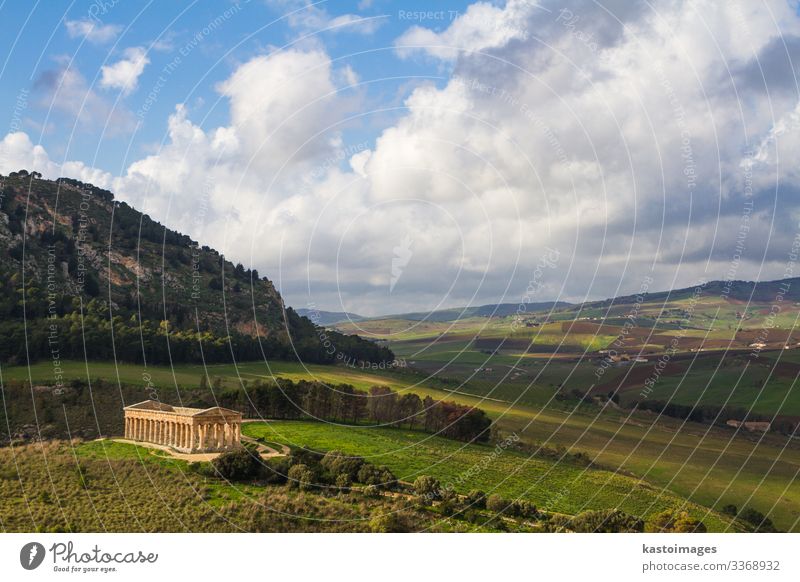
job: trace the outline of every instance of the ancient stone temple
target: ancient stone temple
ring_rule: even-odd
[[[124,408],[125,422],[125,438],[168,446],[178,451],[188,453],[216,452],[234,449],[239,446],[242,416],[239,412],[219,407],[205,409],[182,407],[176,407],[153,400],[148,400]]]

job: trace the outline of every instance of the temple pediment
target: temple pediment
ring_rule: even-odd
[[[241,413],[233,410],[220,407],[213,407],[205,410],[201,410],[191,415],[196,418],[200,418],[210,416],[222,416],[226,417],[233,416],[241,416]]]
[[[174,407],[168,404],[154,400],[147,400],[126,407],[123,409],[130,410],[150,410],[157,411],[174,412]]]

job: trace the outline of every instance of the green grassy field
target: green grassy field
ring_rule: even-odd
[[[419,475],[432,475],[464,495],[473,489],[499,494],[508,499],[525,499],[548,511],[573,515],[589,509],[619,508],[631,514],[646,518],[665,509],[680,507],[704,521],[711,531],[724,531],[730,528],[729,521],[707,509],[660,490],[643,481],[601,470],[588,469],[565,462],[548,461],[510,450],[500,450],[488,445],[468,445],[418,432],[386,428],[341,426],[315,422],[287,422],[246,423],[242,429],[246,435],[319,451],[340,450],[348,454],[362,456],[371,463],[388,466],[402,481],[413,482]]]
[[[0,448],[0,532],[237,532],[256,531],[279,532],[373,532],[371,520],[375,516],[402,512],[409,531],[486,531],[483,527],[447,518],[435,513],[418,510],[386,497],[370,498],[360,494],[324,496],[291,490],[282,485],[233,484],[218,478],[206,476],[185,462],[164,458],[143,447],[103,440],[86,442],[50,441],[46,443]]]
[[[689,405],[717,405],[743,409],[766,415],[800,415],[800,394],[793,379],[773,370],[774,360],[763,358],[759,361],[750,362],[728,358],[720,366],[720,360],[704,358],[696,360],[684,373],[663,376],[648,395],[650,399]],[[629,402],[641,399],[639,388],[622,393],[622,402]]]
[[[419,384],[400,373],[376,373],[340,367],[304,366],[297,364],[281,363],[270,367],[277,375],[295,378],[321,379],[335,383],[350,383],[362,389],[382,382],[401,391],[408,390],[438,398],[446,397],[456,401],[481,407],[491,416],[501,434],[517,433],[525,442],[582,451],[604,466],[618,468],[702,505],[719,509],[727,503],[751,506],[770,516],[780,529],[800,529],[800,446],[776,435],[735,435],[734,431],[664,418],[656,424],[654,415],[638,414],[628,419],[627,413],[584,405],[563,409],[479,398],[462,393],[468,386],[459,387],[459,393],[445,392],[426,383]],[[147,372],[158,389],[168,396],[178,386],[198,386],[203,366],[179,366],[174,368],[150,368]],[[209,376],[222,378],[227,386],[239,386],[239,378],[251,380],[269,373],[265,363],[247,363],[236,366],[208,367]],[[121,380],[143,386],[143,368],[137,366],[89,363],[90,376]],[[30,367],[34,382],[47,382],[52,371],[49,362]],[[86,378],[86,368],[83,363],[64,363],[65,373]],[[3,369],[4,378],[27,379],[28,368],[19,367]]]

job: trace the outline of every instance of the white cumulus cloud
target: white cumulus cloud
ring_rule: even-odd
[[[126,95],[134,91],[137,87],[139,78],[150,61],[146,51],[143,47],[128,47],[123,53],[123,58],[116,62],[110,65],[102,66],[100,83],[101,87],[119,89]]]
[[[81,19],[77,20],[69,20],[65,21],[65,25],[68,35],[72,38],[84,38],[88,41],[97,44],[104,44],[115,39],[122,30],[122,26],[111,24],[105,24],[89,19]]]

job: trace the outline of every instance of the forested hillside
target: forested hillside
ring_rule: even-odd
[[[116,359],[121,361],[155,363],[180,362],[210,362],[270,358],[332,363],[338,360],[384,362],[393,360],[391,351],[361,338],[325,331],[283,304],[282,298],[268,278],[240,264],[233,264],[220,253],[164,226],[117,199],[111,192],[70,179],[44,180],[38,173],[22,170],[0,178],[0,260],[0,356],[8,362],[21,364],[38,359]]]

